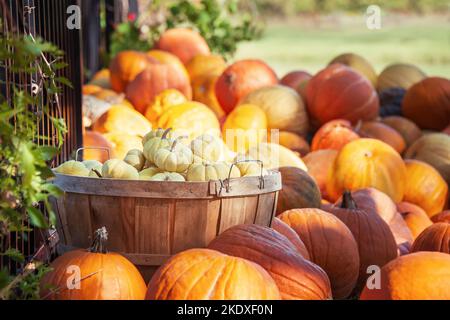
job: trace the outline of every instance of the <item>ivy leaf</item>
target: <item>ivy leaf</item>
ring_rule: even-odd
[[[66,78],[62,77],[56,77],[55,80],[57,82],[65,85],[69,87],[69,88],[73,88],[73,86],[71,82]]]
[[[36,208],[34,207],[28,207],[27,210],[30,220],[32,224],[33,225],[39,228],[44,229],[48,228],[48,225],[44,216],[42,212]]]
[[[23,175],[22,184],[26,187],[30,186],[34,175],[36,171],[35,168],[34,161],[35,163],[35,158],[31,150],[30,149],[28,144],[22,143],[19,150],[21,162],[21,166],[20,168]]]
[[[51,146],[39,146],[36,150],[40,157],[46,161],[50,161],[51,160],[58,154],[59,150],[58,148]]]

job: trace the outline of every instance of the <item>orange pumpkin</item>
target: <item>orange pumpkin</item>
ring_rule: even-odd
[[[434,167],[438,171],[448,184],[450,184],[450,136],[442,133],[432,133],[426,135],[419,139],[409,148],[405,154],[405,158],[419,160],[427,163]]]
[[[71,251],[57,258],[50,266],[52,270],[43,277],[41,281],[41,289],[40,296],[44,300],[143,300],[146,292],[146,285],[140,273],[137,269],[131,262],[121,255],[116,253],[108,253],[105,247],[106,235],[105,231],[98,229],[92,247],[87,250],[79,250]],[[74,276],[78,271],[81,280],[77,282]],[[69,284],[73,285],[73,288],[68,287]]]
[[[105,89],[112,89],[110,79],[111,78],[110,71],[109,69],[102,69],[94,74],[94,75],[89,82],[90,85],[95,85],[101,87]]]
[[[433,223],[428,216],[424,210],[418,206],[408,202],[402,202],[397,204],[397,209],[406,223],[411,232],[414,239],[416,239],[418,235]]]
[[[435,223],[441,222],[445,222],[450,223],[450,210],[446,210],[432,217],[431,220]]]
[[[373,67],[366,59],[359,55],[352,53],[346,53],[340,55],[332,60],[329,64],[333,64],[338,63],[343,64],[350,67],[364,76],[368,79],[373,86],[376,86],[377,80],[377,75]]]
[[[382,119],[383,123],[396,130],[403,138],[405,142],[407,147],[408,147],[418,139],[422,136],[422,132],[418,126],[413,122],[403,117],[399,116],[390,116]]]
[[[124,92],[129,83],[135,79],[137,75],[147,68],[151,64],[155,62],[154,60],[149,57],[144,53],[133,51],[122,51],[115,56],[111,62],[109,67],[110,73],[110,78],[111,86],[113,90],[120,93]]]
[[[212,55],[197,55],[191,60],[187,63],[186,68],[189,74],[191,80],[195,80],[199,77],[202,77],[209,74],[216,74],[220,75],[224,71],[226,67],[226,63],[222,56],[218,55],[210,54]]]
[[[386,125],[380,122],[372,121],[367,122],[363,122],[361,126],[358,131],[359,134],[364,137],[376,139],[380,140],[391,146],[393,148],[400,154],[405,150],[406,146],[405,140],[403,138],[397,131]]]
[[[154,98],[152,102],[147,108],[145,113],[145,117],[155,126],[157,126],[157,122],[159,118],[164,111],[173,106],[187,102],[186,97],[182,93],[175,89],[166,89],[159,94]]]
[[[412,249],[411,247],[412,252],[427,251],[433,251],[445,253],[450,254],[450,223],[440,222],[432,225],[425,229],[416,239],[413,244]]]
[[[220,74],[210,73],[192,78],[191,82],[193,93],[193,100],[204,104],[208,106],[216,115],[219,119],[223,119],[225,117],[225,113],[219,103],[216,96],[215,92],[215,88],[216,82]]]
[[[339,150],[348,143],[355,140],[359,139],[360,137],[353,129],[350,122],[346,120],[333,120],[323,125],[316,133],[313,138],[311,145],[312,151],[327,149]]]
[[[407,92],[403,100],[402,109],[404,115],[416,123],[420,127],[423,129],[442,130],[447,127],[450,122],[450,80],[445,78],[433,77],[425,79],[411,87]]]
[[[343,222],[333,215],[318,209],[295,209],[283,213],[279,218],[290,226],[299,236],[305,244],[310,254],[311,260],[318,265],[323,268],[329,277],[332,289],[333,297],[337,299],[343,299],[348,297],[352,292],[356,285],[359,273],[359,259],[358,246],[351,232]]]
[[[156,48],[161,50],[170,52],[179,58],[185,65],[192,59],[198,55],[208,55],[211,53],[208,45],[204,38],[197,32],[193,30],[185,28],[173,28],[165,31],[156,44]]]
[[[113,151],[113,147],[109,141],[101,134],[96,132],[90,131],[86,131],[83,136],[83,147],[86,148],[83,152],[83,160],[96,160],[103,163],[110,159],[115,157]],[[109,153],[104,149],[91,149],[97,147],[109,149]]]
[[[297,251],[301,254],[304,259],[310,260],[310,256],[308,251],[305,245],[296,232],[287,224],[281,220],[279,218],[275,217],[272,222],[272,228],[276,231],[288,238],[291,243],[296,247]]]
[[[271,276],[279,288],[282,299],[287,300],[325,300],[331,298],[331,290],[329,280],[325,272],[319,267],[302,257],[290,241],[286,237],[272,229],[256,225],[238,225],[227,230],[212,241],[208,248],[219,251],[223,253],[252,261],[263,267]]]
[[[237,106],[239,101],[250,93],[260,88],[277,84],[278,80],[275,72],[266,64],[262,61],[258,60],[241,60],[233,64],[226,69],[219,78],[216,83],[215,90],[216,96],[224,111],[228,114]]]
[[[148,52],[147,51],[147,55],[156,60],[160,63],[163,64],[168,64],[172,66],[174,71],[180,74],[182,74],[188,79],[190,79],[188,71],[178,57],[168,52],[160,50],[155,50],[155,49]]]
[[[192,89],[188,77],[184,74],[175,70],[173,66],[169,64],[164,64],[156,63],[149,66],[134,79],[126,88],[126,97],[135,107],[139,112],[144,113],[157,95],[167,89],[175,89],[181,92],[189,101],[192,97]]]
[[[229,256],[213,250],[203,249],[192,249],[175,255],[159,268],[150,281],[146,297],[147,300],[276,300],[280,299],[280,293],[272,277],[260,266],[255,263],[241,258]]]
[[[310,147],[307,141],[302,137],[297,134],[291,132],[283,131],[278,131],[278,143],[283,146],[297,153],[301,156],[306,156],[310,151]],[[267,141],[275,143],[272,139],[275,135],[271,134]]]
[[[447,200],[448,192],[448,187],[446,183],[439,173],[431,166],[422,161],[412,160],[407,160],[405,161],[407,172],[405,187],[404,201],[406,201],[417,205],[424,209],[430,217],[441,212],[443,210]]]
[[[289,167],[282,167],[278,169],[282,175],[283,187],[278,196],[277,215],[281,214],[287,210],[305,208],[320,208],[321,204],[321,196],[319,188],[312,177],[307,173],[299,168]]]
[[[373,265],[382,266],[397,257],[397,247],[395,239],[389,227],[383,219],[378,215],[366,210],[359,209],[352,197],[351,192],[345,192],[343,198],[341,206],[335,206],[327,210],[339,218],[351,231],[358,245],[360,261],[359,275],[357,285],[358,289],[362,288],[365,284],[368,277],[368,268]]]
[[[320,150],[312,152],[305,156],[303,159],[308,169],[308,173],[314,178],[321,192],[323,199],[329,199],[327,191],[327,184],[328,180],[332,174],[331,170],[333,166],[335,160],[339,152],[335,150],[327,150]]]
[[[99,86],[90,84],[86,84],[88,85],[83,85],[82,90],[82,94],[85,95],[91,95],[99,92],[103,90],[103,88]]]
[[[313,77],[309,82],[306,91],[306,100],[309,113],[314,123],[318,126],[322,125],[334,119],[343,119],[348,120],[355,124],[360,120],[371,120],[377,117],[379,112],[379,99],[372,85],[366,78],[350,68],[341,64],[332,64]]]
[[[450,276],[449,272],[450,268],[450,255],[436,252],[419,252],[400,257],[382,267],[380,275],[381,282],[379,287],[374,287],[372,283],[366,285],[360,297],[361,300],[450,300]]]
[[[344,146],[338,155],[333,165],[330,178],[327,182],[327,192],[331,200],[336,201],[345,190],[355,190],[368,187],[373,187],[387,194],[395,202],[399,202],[403,199],[405,187],[406,169],[404,162],[398,153],[390,146],[378,140],[372,139],[359,139]]]
[[[281,84],[290,87],[296,91],[303,99],[305,99],[306,91],[306,87],[308,82],[312,77],[312,75],[307,72],[303,71],[294,71],[285,75],[280,81]]]

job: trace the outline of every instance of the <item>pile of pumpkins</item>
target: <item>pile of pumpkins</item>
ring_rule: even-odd
[[[95,136],[87,146],[110,146],[115,154],[133,166],[129,159],[144,154],[139,164],[147,162],[154,168],[156,155],[141,140],[150,132],[161,147],[161,158],[165,160],[175,141],[195,159],[194,141],[210,141],[226,145],[226,158],[219,160],[227,166],[240,157],[262,160],[266,169],[276,168],[281,172],[283,183],[278,202],[277,213],[271,228],[254,225],[235,226],[217,237],[207,248],[191,249],[175,255],[158,270],[148,285],[138,280],[134,281],[138,294],[107,297],[121,299],[340,299],[450,299],[450,219],[449,202],[450,166],[450,79],[429,77],[415,65],[395,64],[387,67],[378,75],[367,60],[357,54],[344,54],[335,58],[321,71],[314,75],[302,70],[293,71],[280,80],[269,66],[260,60],[243,60],[227,65],[221,57],[211,54],[205,42],[194,30],[172,29],[163,34],[153,51],[148,53],[122,52],[113,60],[109,69],[102,71],[84,88],[85,96],[92,100],[85,113],[88,125],[85,137]],[[169,128],[184,130],[184,138],[171,137],[164,143],[160,134]],[[228,135],[229,130],[238,130],[245,143],[237,144]],[[94,152],[86,156],[96,160],[105,155]],[[171,171],[162,161],[156,170]],[[95,108],[107,110],[99,116],[93,116]],[[269,155],[275,151],[279,157],[276,162]],[[185,171],[179,173],[185,180],[190,175]],[[110,94],[116,101],[105,99]],[[136,277],[135,270],[127,277]]]

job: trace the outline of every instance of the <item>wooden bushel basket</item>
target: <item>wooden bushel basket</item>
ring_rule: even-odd
[[[90,247],[95,229],[105,226],[109,232],[108,250],[122,253],[138,267],[145,279],[149,280],[154,271],[171,256],[186,249],[206,247],[215,237],[234,225],[243,224],[254,224],[270,226],[276,211],[278,193],[282,187],[280,172],[271,171],[268,176],[240,178],[222,181],[202,182],[160,182],[99,179],[56,174],[54,183],[66,193],[53,203],[58,219],[57,227],[62,244],[70,247],[85,248]]]

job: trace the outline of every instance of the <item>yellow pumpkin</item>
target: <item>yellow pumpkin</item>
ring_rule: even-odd
[[[307,112],[304,103],[296,91],[288,87],[279,85],[264,87],[254,91],[242,99],[239,104],[252,104],[260,107],[266,114],[269,128],[292,132],[304,137],[309,129],[309,121]]]
[[[197,102],[188,102],[173,106],[164,111],[158,120],[157,127],[162,128],[171,128],[181,135],[186,136],[191,140],[205,133],[216,135],[220,135],[220,125],[218,120],[214,113],[205,105]]]
[[[165,134],[161,137],[156,137],[152,138],[145,143],[143,151],[145,157],[149,163],[155,163],[155,156],[156,152],[160,149],[166,148],[170,148],[174,142],[174,139],[168,138],[166,134]],[[167,133],[170,131],[166,131]]]
[[[267,175],[267,170],[266,170],[262,167],[262,163],[251,158],[243,155],[237,155],[234,160],[233,162],[239,170],[241,174],[242,177],[249,177],[256,176]]]
[[[240,173],[239,169],[234,165],[232,169],[230,164],[224,162],[210,163],[195,163],[190,166],[187,173],[187,181],[199,182],[223,180],[227,179],[230,174],[230,178],[240,178]],[[229,173],[231,169],[231,174]]]
[[[217,80],[222,73],[209,73],[204,75],[197,77],[191,80],[191,84],[193,92],[193,100],[204,104],[210,108],[216,115],[221,120],[225,115],[225,113],[217,99],[215,91],[215,87]]]
[[[222,139],[216,136],[208,134],[204,134],[194,139],[191,143],[191,147],[193,154],[199,158],[204,160],[213,162],[224,161],[228,160],[228,155],[230,151],[224,143]]]
[[[220,74],[224,71],[226,67],[226,63],[222,56],[218,55],[197,55],[186,64],[186,69],[189,74],[191,81],[198,78],[208,74]]]
[[[236,152],[244,153],[250,148],[256,146],[267,137],[267,129],[268,127],[266,114],[262,109],[255,105],[249,104],[245,104],[237,107],[229,114],[222,128],[222,133],[225,141],[228,147]]]
[[[116,132],[114,133],[122,132],[126,134],[139,136],[143,137],[151,130],[152,126],[148,120],[142,115],[138,112],[134,110],[117,105],[114,105],[95,122],[93,126],[93,130],[97,132],[103,133]]]
[[[166,89],[159,94],[155,98],[150,106],[146,109],[145,116],[154,126],[157,126],[158,119],[164,111],[173,106],[187,102],[186,97],[179,91],[175,89]]]
[[[156,167],[149,167],[139,172],[139,179],[148,181],[154,176],[157,174],[162,173],[162,170]]]
[[[112,132],[103,135],[110,143],[112,145],[113,151],[112,153],[118,158],[120,159],[124,159],[129,150],[136,149],[141,150],[143,149],[142,144],[142,138],[138,136],[125,133],[121,132]]]
[[[175,140],[170,147],[166,147],[158,149],[155,153],[153,157],[155,165],[159,168],[164,171],[181,173],[186,171],[193,162],[193,154],[190,148],[178,142],[178,140]]]
[[[159,173],[150,178],[149,181],[167,181],[178,182],[182,182],[186,181],[184,177],[180,174],[179,173],[167,172],[162,172],[164,173]]]
[[[137,170],[132,166],[121,160],[117,159],[112,159],[105,162],[102,168],[102,177],[112,179],[133,180],[139,180],[139,174]]]
[[[109,69],[103,69],[94,74],[94,75],[89,83],[91,85],[95,85],[101,87],[105,89],[112,89],[112,87],[110,81],[110,73]]]
[[[307,171],[307,167],[300,157],[290,150],[280,145],[271,143],[262,143],[257,146],[249,149],[247,154],[250,158],[263,161],[264,168],[268,170],[271,169],[276,169],[282,167],[295,167]]]
[[[136,170],[141,171],[143,168],[145,164],[146,159],[142,151],[138,149],[133,149],[129,151],[123,161],[134,167]]]
[[[163,129],[159,128],[151,131],[143,137],[142,142],[142,144],[144,147],[146,143],[153,138],[160,137],[158,138],[164,137],[169,138],[173,138],[172,128],[167,129]]]
[[[402,201],[405,189],[406,169],[405,165],[400,155],[389,145],[381,141],[373,139],[359,139],[345,145],[338,154],[330,171],[329,172],[330,176],[327,180],[327,192],[330,200],[337,201],[344,192],[348,190],[351,191],[364,188],[372,187],[381,191],[388,195],[396,203]]]
[[[89,176],[90,170],[81,162],[80,162],[72,160],[64,163],[55,169],[55,172],[62,174],[76,176],[80,176],[85,177]]]

